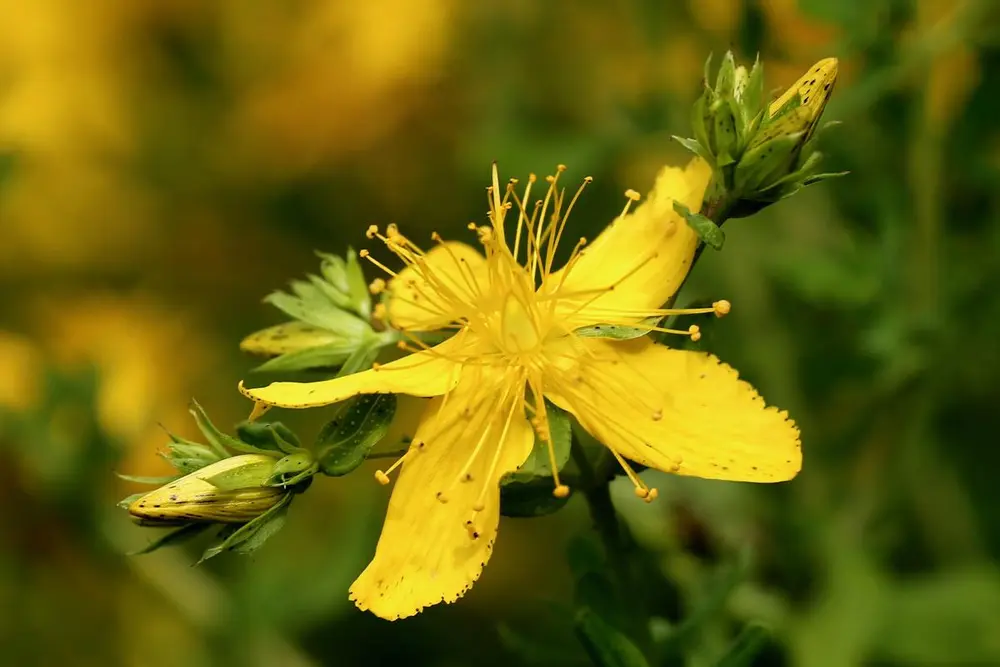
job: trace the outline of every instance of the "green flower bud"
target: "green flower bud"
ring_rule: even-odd
[[[128,507],[128,512],[144,523],[165,525],[194,522],[243,523],[253,519],[277,504],[289,492],[281,487],[262,486],[271,476],[277,460],[272,456],[249,454],[226,458],[182,477],[136,499]]]

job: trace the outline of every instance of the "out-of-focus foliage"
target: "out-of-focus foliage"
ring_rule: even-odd
[[[628,600],[608,600],[584,505],[577,498],[553,516],[507,521],[490,568],[466,599],[393,625],[354,611],[345,592],[373,550],[387,494],[366,473],[319,481],[299,500],[279,536],[246,560],[225,555],[195,569],[189,564],[205,545],[126,559],[150,539],[113,507],[116,499],[142,489],[114,477],[113,470],[158,477],[171,471],[156,452],[167,440],[159,425],[195,439],[185,408],[195,394],[224,431],[247,415],[235,383],[255,364],[237,350],[242,337],[284,319],[259,299],[316,267],[315,251],[362,247],[367,224],[397,222],[416,240],[435,230],[457,239],[469,220],[482,220],[489,161],[498,159],[507,173],[545,173],[560,161],[596,181],[573,217],[588,237],[613,217],[626,187],[647,190],[659,165],[686,159],[670,135],[686,136],[705,57],[732,47],[744,62],[759,52],[771,86],[784,88],[821,56],[840,57],[840,79],[824,118],[845,121],[823,137],[826,168],[852,172],[727,226],[725,249],[703,256],[680,301],[729,298],[734,311],[698,343],[732,364],[801,425],[806,465],[794,483],[764,487],[662,477],[654,481],[662,497],[649,506],[615,485],[613,497],[644,557],[635,579],[669,583],[639,589],[656,602],[660,615],[649,634],[674,664],[712,665],[763,639],[755,665],[986,664],[1000,662],[1000,510],[995,491],[1000,373],[1000,193],[1000,13],[991,0],[722,0],[587,2],[328,1],[0,2],[0,275],[0,606],[0,638],[6,663],[22,665],[357,665],[404,659],[412,665],[587,664],[588,654],[573,627],[578,608],[629,611]],[[280,416],[302,434],[314,437],[332,413]],[[392,439],[404,436],[420,406],[401,401]]]

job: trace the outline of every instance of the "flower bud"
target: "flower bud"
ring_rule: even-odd
[[[272,475],[277,459],[266,455],[247,454],[227,458],[193,472],[140,497],[128,505],[128,513],[145,523],[158,524],[171,524],[197,522],[243,523],[252,520],[278,503],[289,491],[278,487],[263,486]]]

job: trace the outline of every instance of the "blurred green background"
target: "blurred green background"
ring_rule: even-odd
[[[827,140],[828,167],[852,171],[847,178],[819,185],[750,219],[730,222],[724,252],[706,252],[681,299],[730,298],[735,308],[705,342],[801,424],[805,470],[789,485],[759,486],[651,476],[663,497],[648,507],[617,486],[615,497],[661,588],[663,637],[685,628],[674,664],[711,665],[742,626],[755,621],[773,630],[755,664],[800,666],[1000,664],[1000,500],[995,479],[1000,466],[1000,295],[1000,13],[994,0],[634,0],[596,1],[322,0],[0,1],[0,286],[0,663],[9,665],[426,665],[587,664],[565,619],[577,590],[565,558],[591,530],[581,499],[541,520],[505,520],[493,561],[467,598],[393,625],[359,612],[347,601],[347,587],[372,554],[387,496],[366,470],[342,480],[320,479],[296,505],[283,532],[250,559],[226,556],[194,569],[195,551],[171,550],[129,559],[122,554],[150,540],[113,502],[140,489],[111,474],[165,475],[160,424],[191,438],[197,434],[185,406],[194,395],[224,427],[246,417],[249,405],[234,389],[254,363],[236,350],[242,335],[284,319],[260,297],[318,266],[313,251],[363,246],[366,225],[396,222],[413,237],[464,235],[465,222],[484,219],[489,162],[496,158],[507,177],[569,164],[568,178],[596,178],[574,220],[590,237],[620,209],[625,188],[647,191],[659,166],[688,159],[668,136],[690,134],[687,120],[707,54],[733,48],[745,61],[760,52],[769,87],[786,86],[821,56],[841,57],[840,79],[826,118],[845,121]],[[323,413],[279,415],[309,440],[323,421]],[[734,578],[731,564],[746,545],[755,555]]]

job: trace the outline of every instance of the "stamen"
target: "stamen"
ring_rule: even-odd
[[[378,225],[372,224],[366,230],[365,234],[368,239],[374,239],[379,234]]]
[[[491,488],[494,477],[499,460],[504,448],[504,444],[512,422],[516,409],[521,401],[515,400],[511,402],[511,408],[507,416],[503,429],[497,442],[496,449],[493,456],[480,493],[472,508],[474,512],[482,512],[485,508],[485,495]]]
[[[697,325],[691,324],[688,330],[688,333],[692,341],[697,341],[701,339],[700,327]]]
[[[730,313],[731,307],[731,303],[727,300],[720,300],[713,303],[713,308],[714,312],[717,317],[721,317],[726,315]]]
[[[636,496],[649,502],[657,497],[658,493],[656,489],[648,487],[638,476],[625,459],[613,448],[609,447],[609,449],[622,467],[627,476],[634,486],[634,492]]]
[[[633,203],[639,200],[641,196],[638,192],[632,189],[627,189],[625,194],[627,201],[619,218],[624,218],[628,214]]]
[[[411,446],[408,450],[393,463],[388,469],[384,471],[380,469],[375,471],[374,476],[378,483],[384,486],[390,483],[389,475],[401,465],[417,447]]]
[[[374,307],[372,313],[372,318],[381,322],[385,322],[387,318],[387,309],[384,303],[377,303]]]
[[[370,251],[366,249],[359,250],[359,257],[366,259],[374,265],[393,277],[397,277],[396,273],[374,258],[370,256]]]
[[[378,295],[384,292],[386,288],[387,284],[385,280],[381,278],[376,278],[368,285],[369,291],[372,295]]]

